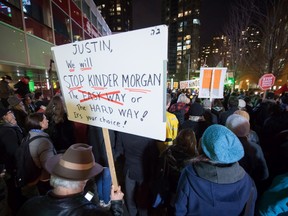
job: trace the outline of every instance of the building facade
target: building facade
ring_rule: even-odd
[[[131,0],[94,0],[95,4],[96,4],[98,9],[109,26],[111,30],[113,33],[118,32],[124,32],[129,31],[133,29],[132,16],[132,4]]]
[[[111,31],[92,0],[13,0],[9,1],[0,0],[0,30],[1,34],[0,47],[0,77],[6,75],[10,75],[15,83],[23,76],[28,76],[31,78],[30,87],[36,91],[39,90],[44,91],[53,90],[53,88],[59,88],[58,84],[58,79],[55,71],[51,49],[54,46],[111,34]]]
[[[169,26],[168,56],[168,78],[174,78],[178,81],[190,79],[199,68],[200,64],[200,59],[199,55],[200,49],[200,0],[162,0],[162,23],[163,23]]]

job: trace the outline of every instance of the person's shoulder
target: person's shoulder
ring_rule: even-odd
[[[168,111],[166,111],[166,115],[167,119],[169,117],[176,117],[176,115]]]
[[[15,136],[19,136],[19,134],[24,134],[20,131],[22,130],[17,126],[11,125],[7,123],[3,123],[5,124],[1,124],[0,127],[0,134],[7,135],[9,134],[10,137],[11,134],[15,134]]]
[[[17,216],[26,216],[37,215],[38,210],[41,210],[42,212],[42,207],[41,209],[42,204],[48,203],[47,202],[47,197],[45,196],[36,196],[31,198],[23,204],[19,211],[18,210]]]
[[[42,139],[49,140],[49,135],[45,132],[43,131],[39,133],[40,132],[34,132],[30,131],[29,133],[30,135],[30,139],[33,139],[31,138],[36,139]]]
[[[166,112],[166,117],[168,121],[172,121],[175,120],[176,122],[176,119],[178,123],[178,120],[175,114],[171,113],[167,111]]]

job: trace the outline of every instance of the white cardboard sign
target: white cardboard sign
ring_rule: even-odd
[[[200,82],[199,93],[198,97],[201,98],[223,98],[224,86],[224,82],[227,69],[228,68],[211,67],[213,68],[203,67],[201,68],[200,69]]]
[[[193,88],[199,88],[199,79],[193,79],[195,80],[180,81],[180,89]]]
[[[166,75],[168,32],[168,26],[161,25],[153,27],[82,41],[55,47],[52,48],[62,93],[66,104],[69,120],[133,134],[161,140],[165,140],[166,134],[165,126],[166,124]]]

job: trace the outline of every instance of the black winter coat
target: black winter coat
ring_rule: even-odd
[[[0,164],[5,164],[6,171],[11,174],[15,168],[15,160],[14,156],[17,149],[20,144],[23,137],[23,133],[21,129],[17,126],[14,126],[8,123],[6,123],[0,126]]]
[[[20,216],[80,216],[111,216],[111,215],[115,216],[119,216],[123,215],[122,201],[111,201],[111,212],[85,199],[81,193],[65,197],[58,197],[50,191],[47,195],[33,198],[29,200],[22,206],[17,215]]]

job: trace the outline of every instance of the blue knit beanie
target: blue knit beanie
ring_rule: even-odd
[[[227,128],[221,125],[215,124],[208,127],[203,134],[201,141],[201,146],[203,151],[207,157],[211,159],[211,161],[223,164],[228,164],[236,162],[240,160],[244,155],[244,150],[242,145],[240,141],[234,133]]]

